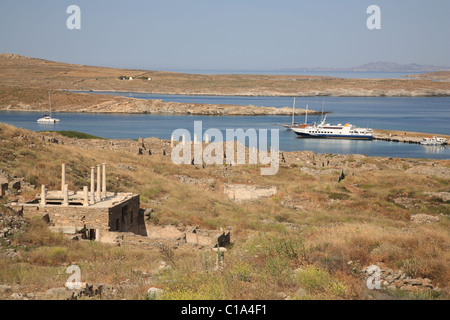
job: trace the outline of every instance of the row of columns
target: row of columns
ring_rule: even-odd
[[[98,201],[101,201],[107,198],[106,179],[106,163],[102,163],[101,165],[97,163],[97,179],[96,190],[94,190],[95,182],[95,167],[91,167],[91,178],[90,195],[89,200],[92,204]]]
[[[95,204],[95,202],[101,201],[107,198],[106,179],[106,163],[102,163],[97,165],[97,187],[96,191],[94,190],[95,182],[95,167],[91,167],[91,190],[90,194],[87,186],[83,186],[83,206],[89,206],[89,204]],[[64,163],[62,164],[61,187],[61,192],[63,200],[62,203],[63,206],[69,206],[69,195],[68,184],[66,184],[66,167]],[[41,185],[41,200],[40,205],[45,206],[47,202],[46,195],[47,191],[45,185]]]

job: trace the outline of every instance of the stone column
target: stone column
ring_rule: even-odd
[[[97,165],[97,184],[96,197],[97,201],[101,201],[101,165]]]
[[[205,143],[209,143],[209,138],[208,134],[205,134]]]
[[[68,199],[68,184],[66,184],[64,185],[63,194],[63,204],[61,205],[66,206],[70,205],[69,204]]]
[[[194,133],[194,145],[196,145],[198,141],[197,136],[198,135]]]
[[[186,137],[184,133],[182,136],[182,145],[184,146],[186,142]]]
[[[62,170],[61,187],[61,192],[64,192],[64,187],[66,183],[66,178],[65,171],[66,173],[65,167],[65,163],[63,163],[62,166]]]
[[[89,199],[88,192],[88,188],[89,187],[85,186],[83,188],[83,206],[85,207],[89,206]]]
[[[46,190],[45,185],[42,185],[41,188],[41,206],[45,206],[46,204]]]
[[[90,195],[90,201],[93,203],[95,203],[95,171],[95,167],[90,167],[91,171],[91,178]]]
[[[223,270],[224,262],[224,252],[228,251],[227,250],[226,248],[222,247],[216,248],[218,247],[215,247],[211,249],[216,253],[216,263],[215,270]]]
[[[105,198],[107,197],[106,180],[106,163],[102,163],[102,169],[103,167],[102,174],[102,197]]]
[[[173,148],[174,142],[174,138],[172,134],[171,139],[171,145],[170,143],[171,148]]]

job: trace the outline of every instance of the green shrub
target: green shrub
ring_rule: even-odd
[[[67,248],[63,247],[52,247],[49,252],[49,256],[50,260],[54,263],[61,263],[65,262],[66,258],[67,258],[68,252]]]
[[[99,137],[85,133],[76,131],[39,131],[42,132],[53,132],[58,133],[63,136],[70,138],[85,139],[101,139],[106,140],[106,138]]]
[[[346,285],[343,282],[335,280],[330,282],[327,288],[327,290],[331,295],[342,298],[346,298],[347,294],[347,289]]]
[[[307,267],[307,268],[297,273],[297,280],[300,285],[311,292],[313,292],[321,290],[325,291],[330,283],[330,277],[327,272],[316,267]]]
[[[252,277],[252,266],[246,262],[240,261],[236,263],[231,267],[231,272],[232,276],[236,278],[237,280],[245,282],[250,281]]]
[[[285,285],[290,283],[291,279],[292,271],[286,258],[281,256],[276,256],[270,257],[266,260],[265,268],[264,269],[265,273],[269,278],[270,282],[274,282],[280,285]]]

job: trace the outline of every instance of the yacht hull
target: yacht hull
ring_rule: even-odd
[[[313,135],[311,134],[298,132],[294,131],[299,137],[306,138],[313,138],[332,139],[345,139],[364,140],[373,140],[373,136],[353,135],[337,135],[321,134]]]

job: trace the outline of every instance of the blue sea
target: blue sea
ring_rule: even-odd
[[[71,130],[83,132],[102,137],[117,139],[121,138],[136,139],[140,137],[156,137],[169,140],[174,129],[183,128],[193,133],[194,121],[202,121],[203,129],[218,128],[225,134],[225,129],[279,129],[280,150],[289,151],[313,151],[318,153],[359,154],[373,156],[415,158],[450,159],[450,148],[425,147],[421,145],[379,141],[327,140],[298,138],[293,132],[286,129],[280,125],[292,123],[291,116],[201,116],[197,115],[103,114],[79,113],[57,113],[53,115],[62,121],[56,124],[39,124],[35,121],[42,115],[35,112],[0,111],[0,122],[36,131],[45,130]],[[296,97],[296,108],[305,108],[307,104],[309,109],[328,112],[327,122],[334,124],[349,123],[362,127],[430,133],[450,135],[450,97]],[[170,95],[135,93],[102,92],[108,94],[147,99],[159,99],[176,102],[246,105],[281,107],[293,107],[293,97],[262,97]],[[308,121],[320,121],[320,116],[310,115]],[[304,121],[304,116],[295,118],[297,122]]]

